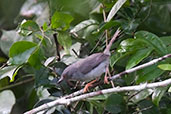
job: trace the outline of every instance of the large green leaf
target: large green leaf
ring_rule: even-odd
[[[65,31],[66,30],[70,27],[70,23],[72,22],[73,18],[72,16],[66,13],[59,12],[55,12],[52,17],[51,21],[51,25],[52,29],[57,29]]]
[[[151,53],[152,49],[151,48],[147,48],[145,49],[139,50],[134,53],[130,58],[128,61],[127,66],[126,64],[126,69],[129,69],[135,66],[139,63]]]
[[[163,87],[161,88],[156,88],[153,93],[152,96],[152,100],[155,105],[159,106],[159,103],[162,97],[168,88],[169,87]]]
[[[143,48],[146,47],[146,44],[140,40],[131,38],[124,40],[120,43],[118,50],[117,48],[117,52],[122,53],[126,52],[130,52],[138,50]]]
[[[64,48],[64,49],[68,54],[69,52],[69,48],[71,47],[72,43],[72,42],[71,38],[67,32],[59,32],[58,36],[58,40],[59,44],[61,44]]]
[[[139,83],[148,81],[153,80],[163,74],[165,72],[162,70],[157,68],[157,65],[153,65],[148,67],[147,67],[141,70],[137,71],[137,77],[138,75],[136,82]]]
[[[110,64],[112,68],[114,64],[121,59],[127,57],[127,56],[132,54],[133,55],[139,50],[141,50],[145,48],[146,46],[146,44],[140,40],[131,38],[128,39],[124,40],[120,43],[120,44],[118,48],[116,53],[115,54],[111,56],[110,63]]]
[[[28,60],[28,63],[35,68],[38,69],[40,68],[42,64],[41,65],[41,60],[43,60],[43,56],[39,48],[37,48],[32,54]]]
[[[123,108],[122,104],[124,101],[123,97],[121,95],[117,94],[111,94],[108,98],[105,103],[105,109],[110,112],[113,113],[120,113],[121,112]]]
[[[31,55],[35,50],[37,46],[37,44],[32,42],[26,41],[20,41],[15,43],[11,46],[9,54],[10,60],[9,59],[10,63],[15,64],[21,64],[26,63]]]
[[[136,39],[140,39],[146,43],[150,46],[154,48],[156,52],[160,55],[164,55],[168,53],[168,50],[166,46],[160,38],[154,34],[146,31],[139,31],[135,33],[135,37]]]
[[[10,114],[12,110],[14,103],[15,105],[16,100],[14,95],[12,91],[10,90],[4,90],[6,91],[2,91],[0,94],[0,100],[1,98],[0,107],[0,113],[3,114]]]

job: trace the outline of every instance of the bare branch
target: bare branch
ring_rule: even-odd
[[[131,69],[129,69],[120,73],[115,75],[110,78],[109,79],[109,80],[113,80],[120,77],[125,74],[131,73],[144,68],[146,67],[154,64],[167,58],[171,57],[171,54],[167,54],[167,55],[161,57],[153,60],[149,62],[138,66]]]
[[[71,98],[60,98],[56,100],[42,105],[29,111],[23,114],[33,114],[41,111],[55,106],[61,104],[65,105],[69,105],[70,103],[82,100],[88,98],[104,94],[106,94],[118,92],[133,91],[140,91],[146,89],[161,87],[165,87],[166,86],[171,85],[171,78],[160,82],[151,83],[147,84],[148,83],[133,86],[119,87],[111,88],[98,91],[85,94]]]

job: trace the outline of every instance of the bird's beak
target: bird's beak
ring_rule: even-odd
[[[58,82],[58,84],[62,82],[64,78],[63,77],[62,75],[61,77],[58,81],[57,84]]]

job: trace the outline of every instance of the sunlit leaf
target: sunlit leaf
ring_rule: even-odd
[[[171,64],[162,64],[158,65],[159,68],[163,70],[171,70]]]
[[[70,23],[72,22],[73,18],[72,16],[66,13],[59,12],[55,12],[52,17],[51,22],[51,26],[53,29],[57,29],[65,31],[66,30],[70,27]]]

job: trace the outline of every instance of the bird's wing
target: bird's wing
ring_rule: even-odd
[[[91,55],[88,57],[84,59],[77,63],[76,64],[78,68],[78,69],[81,73],[86,74],[90,72],[91,70],[95,68],[101,63],[109,58],[109,57],[110,56],[103,53],[98,53]]]

